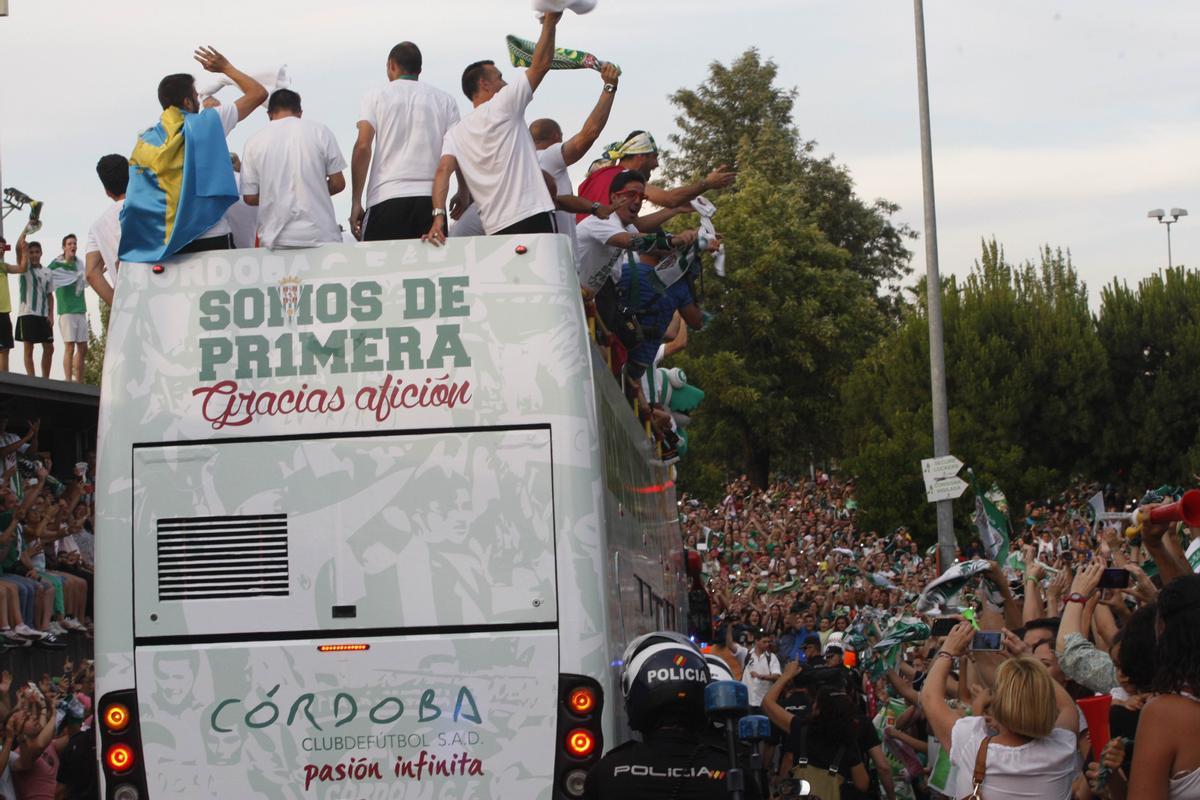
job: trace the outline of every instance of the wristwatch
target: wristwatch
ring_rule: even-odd
[[[447,211],[446,213],[445,209],[439,208],[435,208],[432,212],[432,216],[436,217],[441,216],[446,216]]]
[[[607,93],[615,93],[617,87],[615,84],[607,83],[603,86],[603,91]]]
[[[590,213],[594,216],[599,216],[598,212],[601,207],[601,203],[597,202],[593,202]]]
[[[1073,592],[1066,597],[1065,602],[1071,603],[1072,602],[1084,604],[1088,601],[1087,596],[1078,592]]]

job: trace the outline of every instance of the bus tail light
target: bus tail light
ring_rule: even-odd
[[[128,727],[129,721],[129,713],[127,708],[123,705],[119,703],[114,703],[105,708],[103,717],[105,726],[108,731],[112,733],[119,733],[124,731]]]
[[[583,686],[575,689],[570,692],[567,705],[569,710],[574,714],[578,716],[585,716],[589,715],[596,705],[596,695],[590,686]]]
[[[130,771],[135,764],[136,758],[132,749],[128,744],[118,743],[108,748],[105,755],[106,766],[115,774],[122,775]]]
[[[601,757],[603,749],[602,714],[604,706],[603,690],[598,682],[588,677],[569,674],[560,674],[557,733],[559,745],[556,752],[554,800],[578,800],[582,797],[587,772]]]
[[[567,736],[565,745],[568,753],[577,758],[586,758],[594,752],[595,748],[595,739],[591,732],[586,729],[580,728],[572,731]]]
[[[140,800],[147,796],[145,768],[138,714],[137,696],[133,689],[107,693],[98,702],[101,763],[101,770],[105,788],[103,796],[109,800]]]

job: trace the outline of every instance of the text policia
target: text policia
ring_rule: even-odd
[[[357,409],[370,412],[383,423],[395,409],[453,408],[470,402],[470,382],[453,380],[449,369],[470,367],[471,361],[462,340],[461,324],[454,320],[469,316],[467,275],[437,278],[414,278],[402,280],[403,322],[438,321],[431,325],[370,326],[384,316],[384,289],[377,281],[359,281],[348,286],[334,281],[315,285],[284,277],[277,286],[205,291],[199,298],[200,327],[206,334],[199,339],[201,365],[198,379],[207,384],[193,389],[193,395],[202,398],[201,413],[214,429],[247,425],[260,416],[340,412],[349,404],[342,387],[312,387],[303,382],[280,388],[246,390],[239,381],[387,371],[380,385],[360,388],[351,400]],[[448,370],[444,374],[407,382],[392,373],[408,370]],[[324,331],[302,330],[310,326],[321,326]]]

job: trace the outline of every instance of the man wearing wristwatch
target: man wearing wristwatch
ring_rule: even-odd
[[[535,120],[530,127],[540,166],[554,180],[557,195],[573,195],[573,188],[567,168],[581,159],[593,145],[606,126],[613,104],[621,71],[614,64],[603,64],[600,74],[603,84],[603,91],[580,131],[570,138],[564,141],[562,129],[555,120],[546,118]],[[576,215],[559,209],[556,214],[558,232],[568,235],[572,244],[572,253],[576,252]],[[592,215],[596,216],[602,204],[597,200],[592,203]]]
[[[447,232],[445,209],[451,174],[458,173],[461,197],[464,180],[479,211],[484,230],[488,235],[555,233],[554,201],[546,187],[531,136],[524,120],[525,109],[550,69],[554,50],[555,32],[562,12],[547,12],[543,17],[542,29],[528,69],[518,73],[512,84],[506,83],[493,61],[479,61],[468,66],[462,75],[462,90],[475,107],[446,133],[433,185],[433,223],[422,239],[436,245],[444,243]]]

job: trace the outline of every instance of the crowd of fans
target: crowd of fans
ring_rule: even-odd
[[[1192,562],[1200,560],[1200,532],[1181,523],[1125,525],[1095,513],[1094,487],[1076,487],[1054,500],[1030,505],[1006,552],[973,559],[981,545],[968,543],[941,577],[934,548],[919,548],[905,528],[886,534],[859,528],[853,485],[820,474],[755,490],[744,477],[729,484],[727,496],[713,508],[685,497],[680,502],[686,543],[703,557],[703,577],[712,605],[712,643],[706,649],[712,670],[745,682],[752,707],[772,719],[775,735],[765,750],[774,780],[828,768],[841,776],[841,798],[963,798],[982,780],[980,798],[1200,798],[1200,579]],[[1124,499],[1109,491],[1107,509],[1126,509]],[[1170,499],[1168,489],[1147,500]]]
[[[40,419],[10,428],[9,416],[0,411],[0,600],[0,654],[14,656],[30,647],[61,653],[67,649],[69,637],[91,638],[94,558],[94,454],[65,470],[57,468],[50,453],[39,448]],[[94,668],[91,660],[75,664],[68,656],[60,676],[45,675],[15,688],[9,670],[0,675],[0,713],[4,732],[0,747],[0,797],[9,800],[77,800],[97,797],[95,741],[92,726],[94,695]]]

